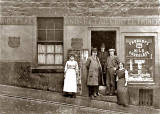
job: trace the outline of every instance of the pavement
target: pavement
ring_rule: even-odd
[[[78,106],[74,105],[59,103],[51,101],[47,101],[38,99],[34,99],[20,98],[19,96],[19,98],[11,96],[0,95],[0,114],[124,114],[121,112],[112,111],[108,110],[105,110],[94,108]]]
[[[71,98],[63,97],[61,93],[59,93],[48,91],[40,90],[25,88],[10,86],[4,85],[0,85],[0,114],[139,114],[160,114],[160,109],[155,109],[152,107],[138,106],[134,106],[130,105],[126,107],[121,106],[116,103],[115,97],[110,97],[112,98],[107,97],[97,98],[93,100],[92,101],[89,97],[77,96],[77,98]],[[108,100],[113,99],[113,102],[112,102]]]

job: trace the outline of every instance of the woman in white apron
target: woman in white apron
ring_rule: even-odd
[[[68,61],[66,62],[65,69],[64,74],[65,72],[64,76],[65,80],[64,78],[64,84],[63,91],[66,93],[65,96],[69,96],[70,94],[70,97],[74,97],[74,98],[76,97],[77,89],[77,75],[76,75],[78,72],[78,64],[74,59],[74,55],[71,55]]]

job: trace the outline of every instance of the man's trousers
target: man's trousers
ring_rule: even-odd
[[[98,86],[99,85],[95,86],[97,85],[93,86],[88,86],[89,90],[89,96],[92,96],[93,94],[93,97],[95,93],[96,95]]]
[[[106,94],[115,94],[115,72],[114,68],[109,68],[107,69],[106,82],[106,86],[107,84],[106,90]]]

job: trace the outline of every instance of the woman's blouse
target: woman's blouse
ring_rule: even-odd
[[[75,61],[70,61],[70,60],[66,62],[65,68],[65,72],[69,69],[75,69],[77,73],[78,71],[78,63]]]
[[[126,82],[128,79],[128,71],[125,69],[120,69],[116,71],[116,73],[118,77],[118,79],[125,78]]]

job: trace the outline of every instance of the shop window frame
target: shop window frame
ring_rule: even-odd
[[[153,53],[152,60],[153,58],[152,63],[153,68],[152,77],[152,81],[145,81],[135,80],[137,81],[133,80],[129,80],[129,83],[143,83],[154,82],[155,80],[155,76],[154,78],[155,72],[155,37],[157,36],[153,35],[145,35],[141,34],[143,35],[139,35],[135,34],[137,35],[131,34],[133,35],[124,35],[124,45],[125,43],[124,49],[125,55],[124,60],[126,65],[127,56],[126,58],[126,47],[127,49],[126,45],[126,41],[127,37],[145,37],[143,38],[147,37],[145,38],[150,37],[150,39],[152,39],[153,44],[152,49],[153,47]]]

